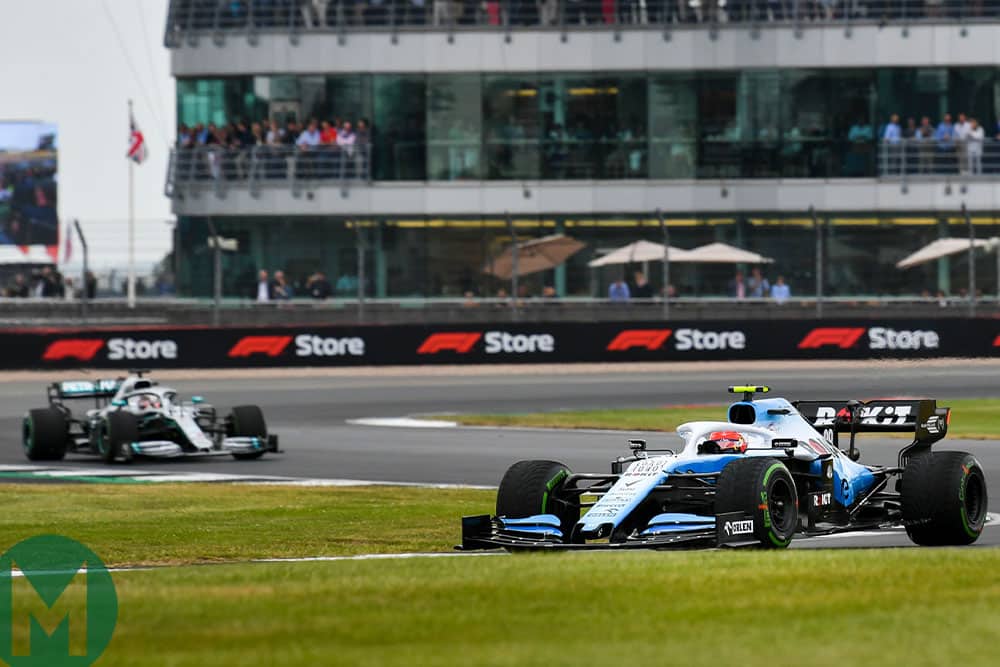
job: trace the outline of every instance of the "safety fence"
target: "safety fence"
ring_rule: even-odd
[[[166,185],[166,196],[176,196],[178,186],[195,186],[222,192],[230,185],[248,186],[253,194],[265,183],[279,183],[295,191],[304,183],[309,184],[318,182],[346,186],[352,183],[366,183],[371,179],[371,148],[369,144],[346,148],[332,144],[306,147],[290,145],[263,145],[246,148],[235,148],[212,145],[173,149],[170,153]]]
[[[236,328],[148,327],[81,329],[8,329],[0,332],[0,369],[112,368],[198,368],[456,364],[785,359],[831,359],[961,357],[990,357],[1000,354],[1000,319],[936,320],[905,319],[853,320],[714,321],[710,322],[684,321],[607,322],[587,324],[584,336],[579,323],[554,322],[524,323],[497,322],[459,325],[313,326]]]

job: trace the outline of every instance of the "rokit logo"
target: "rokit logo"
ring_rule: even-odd
[[[290,336],[244,336],[228,352],[229,358],[243,358],[255,355],[264,355],[272,358],[281,356],[287,350],[294,340],[295,355],[299,357],[365,356],[365,341],[359,337],[326,337],[313,334],[300,334],[294,337]]]
[[[904,426],[913,420],[912,405],[875,405],[860,408],[859,420],[862,425],[877,426]],[[846,408],[842,408],[838,411],[836,407],[818,407],[815,415],[814,426],[819,427],[833,427],[838,418],[844,419],[845,423],[849,423],[849,413]]]
[[[674,349],[679,351],[700,350],[742,350],[746,348],[746,334],[740,330],[724,331],[706,331],[690,328],[682,328],[675,331],[668,329],[639,329],[622,331],[607,346],[607,351],[625,351],[637,348],[652,350],[659,350],[674,333]]]
[[[168,339],[149,340],[126,337],[116,337],[107,340],[107,360],[113,361],[126,360],[174,360],[178,358],[179,346],[175,341]],[[56,361],[72,359],[79,361],[92,361],[105,345],[104,339],[63,339],[51,342],[41,357],[46,361]]]
[[[840,349],[854,348],[867,331],[868,337],[868,350],[911,350],[936,349],[940,347],[940,336],[935,330],[901,330],[885,327],[873,327],[866,329],[862,327],[823,327],[813,329],[798,344],[798,349],[818,349],[822,347],[836,347]]]
[[[463,355],[471,352],[481,338],[484,343],[483,351],[487,354],[495,354],[554,353],[556,345],[555,337],[550,334],[515,334],[504,331],[489,331],[484,333],[474,332],[460,332],[434,333],[427,337],[417,350],[417,354],[436,354],[442,352],[451,352]]]

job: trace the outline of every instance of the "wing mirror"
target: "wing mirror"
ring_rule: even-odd
[[[635,453],[646,450],[647,442],[643,439],[628,439],[628,447]]]
[[[123,399],[115,399],[111,401],[111,405],[115,407],[124,407],[127,405],[127,401]]]
[[[191,399],[192,403],[197,404],[203,403],[205,399],[201,396],[192,396]]]

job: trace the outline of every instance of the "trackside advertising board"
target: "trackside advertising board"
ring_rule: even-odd
[[[257,328],[144,328],[56,330],[0,330],[0,369],[74,368],[200,368],[513,363],[550,363],[683,360],[918,358],[935,357],[982,357],[1000,354],[1000,320],[956,319],[952,320],[821,321],[797,320],[682,322],[511,324],[342,326],[316,326]]]

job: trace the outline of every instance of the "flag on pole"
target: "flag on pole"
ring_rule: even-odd
[[[64,241],[64,245],[63,262],[66,263],[70,261],[72,257],[73,248],[72,244],[73,228],[71,223],[66,224],[66,233]]]
[[[130,110],[130,128],[129,145],[127,157],[132,160],[137,164],[140,164],[146,160],[147,156],[147,150],[143,134],[139,129]]]

